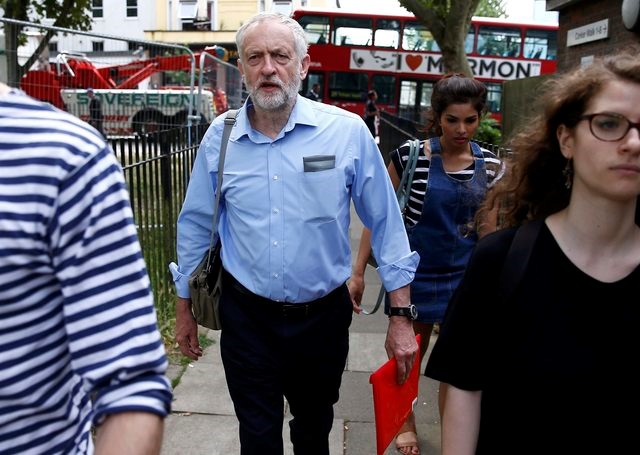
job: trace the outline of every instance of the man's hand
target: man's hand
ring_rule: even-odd
[[[404,316],[390,316],[385,346],[386,351],[389,358],[395,357],[397,364],[397,380],[398,384],[404,383],[408,378],[416,358],[419,354],[419,347],[416,340],[412,321],[408,318]],[[389,293],[390,301],[391,306],[402,307],[408,306],[410,302],[409,285],[393,291]]]
[[[415,336],[412,323],[409,319],[403,316],[393,316],[389,318],[389,324],[385,346],[389,358],[395,357],[397,362],[397,380],[398,384],[404,383],[408,378],[418,353],[419,349]]]
[[[361,305],[365,286],[364,279],[364,275],[354,273],[347,284],[351,299],[353,309],[353,313],[360,314],[362,310]]]
[[[202,349],[199,344],[198,335],[198,330],[196,321],[191,310],[191,299],[178,298],[176,306],[176,331],[175,338],[182,354],[194,360],[198,360],[202,355]]]

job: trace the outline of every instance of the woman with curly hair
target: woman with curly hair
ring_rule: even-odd
[[[550,80],[543,91],[541,112],[511,142],[513,153],[508,175],[498,183],[477,214],[498,209],[501,230],[479,240],[463,279],[451,301],[425,374],[447,385],[442,424],[442,454],[622,453],[638,444],[634,420],[621,417],[636,411],[640,400],[635,362],[640,346],[637,329],[640,324],[640,228],[638,224],[638,200],[640,193],[640,55],[637,50],[601,59]],[[531,252],[520,277],[514,282],[497,284],[518,225],[538,226],[527,247]],[[610,330],[599,334],[604,322]],[[510,292],[500,292],[506,284]]]

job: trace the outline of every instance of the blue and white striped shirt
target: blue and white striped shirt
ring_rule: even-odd
[[[159,333],[149,282],[133,222],[128,195],[120,166],[109,148],[96,131],[74,117],[14,90],[0,97],[0,453],[41,454],[93,454],[90,430],[93,424],[99,424],[108,414],[126,411],[140,411],[165,416],[170,410],[171,388],[165,375],[167,360]]]

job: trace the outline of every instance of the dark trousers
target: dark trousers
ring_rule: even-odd
[[[289,308],[279,303],[252,294],[225,272],[220,307],[222,330],[220,340],[220,349],[229,390],[239,422],[241,455],[283,455],[282,429],[284,418],[284,398],[286,397],[293,418],[290,423],[290,433],[295,453],[301,455],[329,455],[328,437],[333,423],[333,405],[338,401],[340,384],[348,353],[348,331],[352,318],[352,308],[347,287],[342,285],[325,297],[302,307]]]

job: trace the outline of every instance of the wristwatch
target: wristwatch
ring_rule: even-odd
[[[417,309],[413,304],[408,305],[410,306],[404,307],[389,307],[389,317],[394,316],[403,316],[408,318],[412,321],[417,319],[418,314]]]

